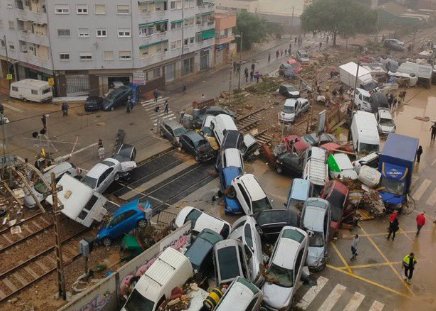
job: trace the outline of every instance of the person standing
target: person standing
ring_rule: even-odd
[[[169,105],[168,100],[165,100],[164,107],[164,113],[168,114],[169,110]]]
[[[359,239],[359,237],[357,233],[353,238],[351,245],[351,248],[352,256],[350,260],[353,261],[355,260],[358,254],[357,250]]]
[[[268,56],[268,63],[270,63],[271,57],[271,53],[269,53]]]
[[[292,47],[292,43],[290,43],[289,46],[289,51],[288,49],[289,55],[291,55]]]
[[[255,63],[252,63],[251,65],[251,69],[254,73],[255,69],[255,65],[256,67]]]
[[[406,255],[403,259],[403,264],[405,276],[404,279],[410,284],[413,276],[413,272],[416,264],[417,264],[417,261],[415,257],[413,252],[409,253],[411,254]]]
[[[321,51],[322,46],[322,42],[319,42],[319,50]]]
[[[283,48],[280,52],[280,57],[283,57]]]
[[[399,218],[395,217],[392,222],[390,222],[388,229],[388,234],[386,238],[387,238],[388,241],[392,234],[392,242],[395,238],[396,233],[399,229],[399,224],[398,219]]]
[[[276,59],[278,59],[279,55],[279,50],[277,50],[276,53]]]
[[[434,141],[436,137],[436,123],[432,123],[434,124],[432,125],[430,130],[431,132],[431,141]]]
[[[421,145],[420,145],[417,150],[416,153],[416,159],[417,163],[420,163],[420,158],[423,152],[423,149]]]
[[[100,160],[103,160],[104,159],[105,151],[103,144],[102,139],[99,139],[98,144],[98,156]]]
[[[250,71],[250,82],[253,82],[254,75],[254,71],[252,71],[254,70]]]
[[[426,221],[425,212],[422,212],[418,214],[416,218],[417,230],[416,236],[418,236],[420,232],[420,231],[425,224]]]
[[[244,69],[244,73],[246,81],[247,82],[248,82],[249,72],[248,68],[247,67]]]
[[[67,102],[63,102],[62,105],[62,110],[64,118],[66,116],[68,116],[68,112],[69,106]]]
[[[157,102],[159,95],[158,91],[156,88],[153,92],[155,103]]]

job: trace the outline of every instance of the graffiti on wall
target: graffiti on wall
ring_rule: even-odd
[[[79,309],[77,310],[80,311],[102,311],[104,308],[110,301],[113,294],[108,291],[107,291],[103,294],[100,293],[85,305]]]

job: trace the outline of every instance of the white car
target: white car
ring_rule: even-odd
[[[341,153],[335,153],[337,154],[330,155],[327,162],[328,162],[330,173],[331,178],[333,179],[337,178],[342,179],[349,179],[354,180],[358,179],[358,176],[353,165],[347,154]]]
[[[331,219],[331,211],[329,202],[323,199],[317,198],[308,198],[304,204],[301,217],[301,227],[308,233],[309,239],[307,262],[308,268],[316,271],[320,271],[325,267],[328,250],[328,245],[329,231]]]
[[[232,186],[235,194],[230,193],[229,195],[235,195],[241,206],[246,215],[251,215],[255,214],[264,210],[272,209],[271,203],[262,188],[253,174],[245,174],[235,178],[232,182]]]
[[[263,295],[261,290],[254,285],[246,279],[242,277],[238,277],[232,282],[225,292],[224,296],[220,300],[214,310],[215,311],[241,310],[252,311],[259,310],[262,300]]]
[[[296,54],[296,58],[300,63],[305,64],[309,63],[310,59],[309,54],[304,50],[297,50]]]
[[[388,109],[384,108],[379,108],[377,113],[376,116],[378,130],[380,134],[382,134],[386,135],[390,133],[395,133],[396,127],[395,123],[393,119],[392,115]]]
[[[233,228],[231,233],[229,237],[241,241],[248,259],[248,267],[250,279],[254,284],[259,285],[263,284],[263,277],[261,272],[261,268],[263,265],[263,256],[262,249],[261,238],[257,229],[256,228],[256,222],[254,218],[250,216],[243,216],[233,223]]]
[[[117,181],[120,177],[124,177],[136,167],[136,162],[132,161],[127,161],[121,162],[113,158],[107,158],[102,161],[98,163],[93,167],[88,172],[82,179],[81,182],[85,184],[95,191],[99,193],[103,193],[112,183],[112,182]]]
[[[279,114],[279,120],[284,123],[291,123],[303,113],[308,111],[310,107],[309,101],[307,99],[301,98],[296,99],[290,98],[286,100],[283,109]]]
[[[51,183],[51,173],[54,173],[56,181],[57,183],[64,174],[68,174],[73,177],[75,177],[78,175],[79,171],[72,163],[68,162],[62,162],[57,164],[50,166],[44,169],[43,174],[44,181],[38,180],[33,186],[31,190],[33,194],[40,203],[50,194],[50,189],[47,188],[46,183],[49,184]],[[24,200],[24,205],[28,208],[33,208],[37,205],[33,197],[30,193],[26,193]]]
[[[264,296],[264,303],[268,310],[287,310],[291,307],[293,296],[300,284],[300,280],[304,264],[305,264],[308,250],[308,234],[303,230],[295,227],[285,226],[281,231],[270,258],[265,275],[266,281],[262,288]]]
[[[175,228],[181,228],[186,222],[191,221],[191,227],[193,232],[196,235],[202,231],[203,229],[207,228],[221,235],[225,239],[227,238],[231,230],[231,226],[228,222],[210,215],[194,207],[187,206],[181,209],[174,221]]]

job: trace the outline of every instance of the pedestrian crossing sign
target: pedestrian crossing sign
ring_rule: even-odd
[[[6,80],[13,80],[13,75],[11,74],[7,74],[6,78],[8,79]]]

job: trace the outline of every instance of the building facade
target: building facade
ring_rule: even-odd
[[[3,61],[2,71],[14,69],[19,80],[28,77],[44,79],[54,75],[58,95],[103,94],[114,81],[142,83],[148,81],[161,80],[161,87],[167,82],[210,68],[213,64],[214,57],[215,29],[214,6],[202,0],[40,0],[1,0],[0,5],[0,29],[5,31],[6,43],[0,45],[0,57]],[[8,64],[14,63],[14,68],[8,68]]]
[[[215,40],[215,57],[214,66],[219,65],[231,62],[232,55],[236,52],[236,46],[234,32],[236,25],[236,14],[231,12],[215,12],[215,27],[216,31]]]

